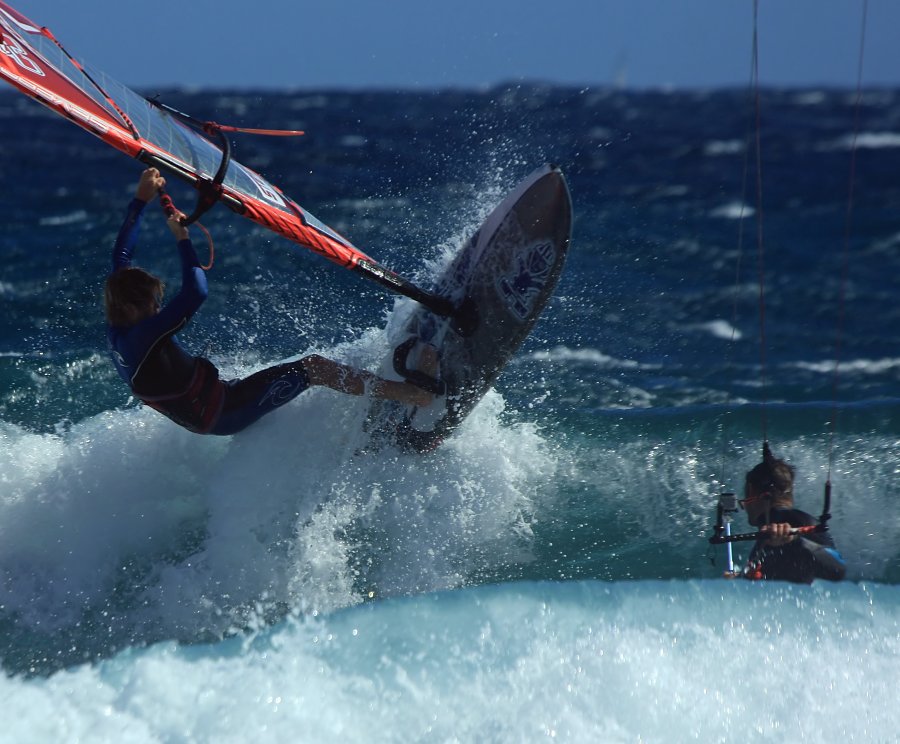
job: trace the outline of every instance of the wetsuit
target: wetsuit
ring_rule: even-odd
[[[782,546],[766,546],[767,535],[757,540],[750,554],[745,574],[749,578],[756,578],[788,581],[798,583],[811,583],[816,578],[838,581],[844,578],[847,564],[836,548],[829,532],[819,531],[797,536],[790,542]],[[786,523],[794,527],[818,525],[818,520],[808,513],[795,509],[771,509],[768,523]],[[762,516],[755,526],[765,525],[765,516]]]
[[[265,369],[241,380],[222,381],[215,366],[207,359],[189,354],[175,337],[200,307],[208,295],[207,281],[190,240],[185,238],[177,243],[181,261],[182,283],[180,291],[154,315],[128,327],[107,326],[108,348],[117,370],[137,398],[193,432],[226,435],[239,431],[297,395],[309,386],[309,380],[300,360]],[[131,266],[145,202],[133,198],[113,248],[112,271]]]

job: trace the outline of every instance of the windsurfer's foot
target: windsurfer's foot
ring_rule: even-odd
[[[394,355],[394,370],[408,382],[430,392],[435,395],[444,395],[446,388],[439,376],[439,354],[436,347],[411,335],[406,341],[395,348]]]
[[[377,396],[397,401],[409,405],[420,407],[424,407],[430,405],[434,397],[432,393],[409,382],[382,381],[381,388],[375,392]]]
[[[436,380],[439,379],[439,358],[437,348],[430,344],[422,344],[417,366],[419,371],[431,378]]]

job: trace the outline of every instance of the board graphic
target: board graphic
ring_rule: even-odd
[[[494,209],[436,281],[434,293],[452,300],[458,313],[448,318],[417,305],[399,329],[390,358],[385,361],[379,374],[413,381],[426,387],[431,383],[441,393],[430,407],[420,409],[383,401],[373,401],[365,426],[370,435],[369,450],[392,444],[411,451],[425,452],[434,448],[466,418],[528,335],[555,289],[566,258],[571,233],[572,217],[571,201],[566,181],[558,167],[548,165],[535,170]]]

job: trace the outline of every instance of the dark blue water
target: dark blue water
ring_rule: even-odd
[[[746,91],[654,94],[520,85],[483,92],[163,92],[164,101],[195,116],[237,125],[305,129],[303,140],[239,137],[233,153],[376,259],[428,287],[436,264],[465,239],[502,195],[542,162],[559,163],[569,182],[576,215],[571,253],[557,292],[533,334],[458,435],[428,457],[357,455],[363,409],[358,402],[316,391],[237,438],[216,441],[189,435],[132,401],[105,357],[100,295],[111,245],[141,167],[18,95],[0,94],[0,208],[5,217],[0,245],[0,659],[9,674],[45,676],[83,663],[164,641],[216,642],[290,618],[328,617],[363,602],[498,584],[501,593],[527,580],[570,581],[606,582],[639,606],[645,599],[629,580],[662,580],[658,595],[712,603],[723,562],[707,548],[717,492],[738,489],[765,436],[798,470],[798,506],[818,514],[828,473],[834,484],[832,531],[858,585],[900,583],[897,464],[900,460],[900,222],[900,91],[865,91],[854,128],[854,94],[844,91],[764,91],[761,100],[762,212],[758,211],[751,101]],[[384,330],[396,301],[384,291],[218,208],[204,218],[217,243],[210,298],[182,338],[228,371],[242,372],[313,350],[374,369],[386,350]],[[139,253],[141,263],[176,282],[177,258],[161,216],[149,213]],[[256,664],[256,655],[221,646],[234,665],[215,679],[221,688]],[[888,647],[898,618],[892,598],[878,605],[888,619],[873,641]],[[775,599],[741,595],[732,598],[741,613],[760,613]],[[332,668],[336,688],[353,700],[354,679]],[[166,673],[176,677],[200,660],[175,656]],[[154,657],[119,662],[136,676]],[[686,655],[686,665],[713,663],[706,650]],[[171,192],[183,209],[194,196],[177,184]],[[68,699],[48,677],[47,700]],[[599,694],[608,679],[598,671],[589,684]],[[849,170],[857,133],[852,203]],[[762,215],[762,273],[756,234]]]

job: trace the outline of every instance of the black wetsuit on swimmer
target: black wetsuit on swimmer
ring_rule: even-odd
[[[765,546],[768,536],[761,536],[756,542],[750,554],[745,574],[748,578],[780,580],[798,583],[810,583],[817,578],[836,581],[844,579],[847,564],[836,548],[829,531],[816,531],[795,537],[791,542],[781,546]],[[795,509],[771,509],[769,515],[769,524],[786,523],[794,527],[814,526],[819,523],[811,514]],[[766,522],[763,515],[755,526],[761,526]]]
[[[197,433],[227,435],[240,431],[277,407],[292,399],[309,386],[309,379],[300,361],[283,364],[260,371],[244,379],[225,381],[220,380],[217,368],[207,359],[189,354],[174,338],[208,297],[207,281],[190,240],[178,241],[182,272],[181,290],[154,315],[128,327],[107,326],[107,337],[109,350],[117,370],[135,396],[187,429]],[[146,203],[133,198],[113,249],[112,271],[131,266],[139,232],[141,216]]]

